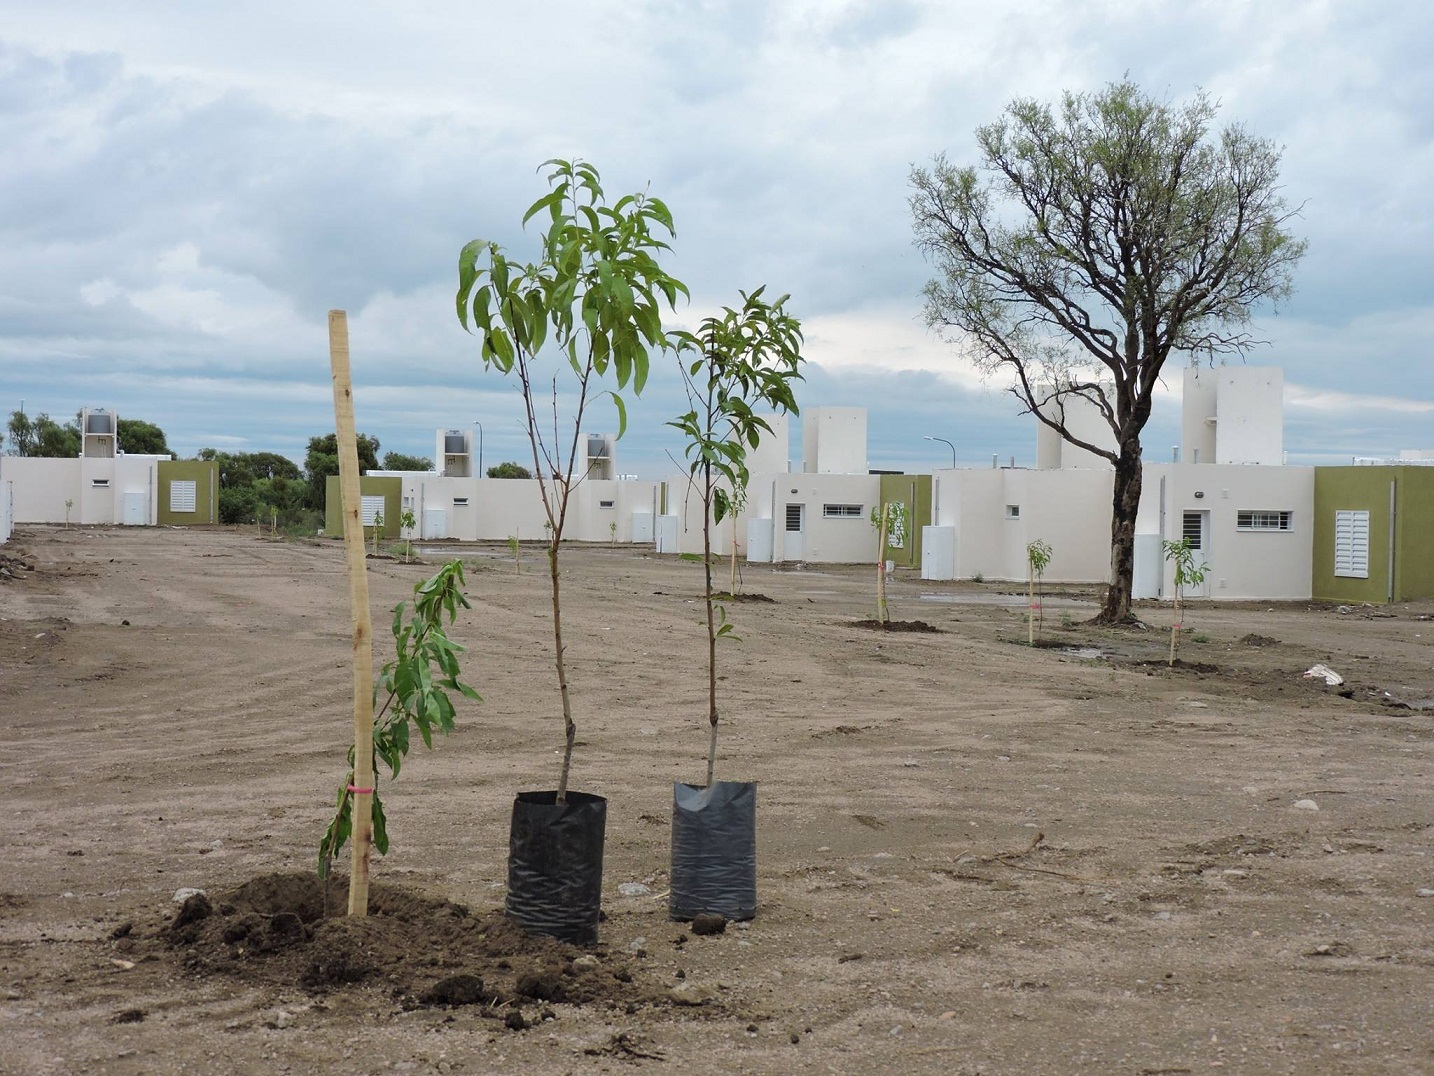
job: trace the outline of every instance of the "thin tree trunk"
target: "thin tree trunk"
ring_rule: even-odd
[[[716,633],[711,560],[711,510],[713,489],[712,484],[711,466],[708,462],[704,467],[703,530],[703,558],[705,585],[705,598],[709,657],[708,680],[709,708],[709,754],[707,772],[707,786],[711,787],[714,777],[718,719],[716,677]]]
[[[738,514],[734,511],[732,515],[732,540],[731,563],[729,589],[728,594],[735,598],[737,591],[737,563],[738,551],[737,547],[738,533]]]
[[[1135,528],[1142,486],[1141,452],[1138,440],[1133,438],[1123,444],[1115,468],[1112,513],[1111,548],[1111,579],[1102,609],[1095,619],[1097,623],[1112,624],[1129,622],[1134,619],[1131,610]]]
[[[1034,647],[1036,635],[1036,608],[1034,595],[1035,575],[1033,565],[1028,565],[1028,645]]]
[[[879,507],[880,517],[878,544],[877,575],[878,621],[885,626],[889,621],[889,616],[886,596],[885,575],[885,554],[887,539],[887,518],[885,504]]]
[[[1168,665],[1172,668],[1176,655],[1178,634],[1181,628],[1182,610],[1182,589],[1177,585],[1175,594],[1174,609]]]
[[[558,540],[555,533],[549,544],[549,556],[555,650],[555,660],[565,727],[565,746],[556,798],[556,803],[565,804],[576,729],[571,710],[569,689],[566,677],[564,647],[562,636],[558,558]]]

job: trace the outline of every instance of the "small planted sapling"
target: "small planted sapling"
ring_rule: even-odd
[[[1028,645],[1034,646],[1040,629],[1043,625],[1043,594],[1042,585],[1043,575],[1050,562],[1053,548],[1046,542],[1038,539],[1028,544],[1026,549],[1028,564]]]
[[[675,784],[669,914],[680,921],[708,911],[734,919],[751,919],[756,907],[755,783],[714,781],[719,719],[717,700],[717,643],[720,638],[736,639],[724,607],[715,600],[713,581],[713,530],[744,505],[748,479],[747,454],[772,427],[754,408],[796,414],[794,385],[800,378],[802,334],[799,321],[786,310],[787,295],[768,304],[760,287],[750,294],[742,293],[742,306],[703,320],[695,333],[674,334],[682,349],[681,368],[690,410],[668,423],[685,435],[690,484],[702,507],[702,554],[707,651],[708,741],[706,785]]]
[[[519,794],[510,843],[508,909],[527,929],[586,944],[596,941],[601,882],[601,839],[606,802],[599,796],[568,793],[575,734],[563,636],[559,558],[572,493],[585,476],[578,469],[584,426],[593,402],[604,395],[614,401],[620,437],[626,427],[625,389],[639,395],[647,380],[650,352],[669,347],[660,318],[688,289],[657,264],[674,226],[666,205],[643,192],[608,203],[596,168],[582,161],[545,161],[549,191],[529,207],[522,223],[537,218],[545,227],[536,262],[513,261],[495,242],[474,239],[460,251],[456,308],[461,324],[480,338],[482,364],[517,380],[543,511],[551,594],[555,668],[564,724],[564,746],[556,790]],[[563,845],[582,846],[577,860],[556,853]],[[596,834],[574,837],[571,827],[582,822]],[[559,417],[560,405],[568,411],[565,424]]]
[[[877,590],[878,621],[884,626],[889,623],[889,616],[886,587],[886,554],[889,546],[904,547],[907,523],[907,509],[904,501],[883,502],[872,509],[869,520],[878,533]]]
[[[520,547],[520,539],[517,533],[510,535],[507,541],[509,550],[512,554],[515,564],[515,573],[521,574]]]
[[[445,624],[452,626],[459,608],[471,607],[463,592],[464,576],[461,561],[452,561],[432,577],[415,585],[413,605],[401,601],[395,608],[392,624],[396,657],[383,666],[373,692],[375,712],[372,743],[373,773],[380,761],[388,767],[391,778],[396,780],[416,729],[425,746],[432,749],[434,732],[451,733],[456,712],[449,692],[477,701],[481,698],[471,686],[461,680],[458,656],[465,649],[449,638]],[[350,771],[338,796],[337,810],[319,845],[319,875],[327,878],[332,861],[353,833],[354,777],[354,749],[349,750]],[[376,787],[373,791],[373,847],[382,855],[389,849],[386,815]]]
[[[617,523],[615,520],[609,522],[610,542],[610,547],[615,547],[617,528]]]
[[[417,524],[416,518],[411,508],[404,508],[400,518],[400,526],[403,530],[405,541],[405,563],[409,562],[412,557],[411,541],[413,532]]]
[[[70,518],[74,503],[73,498],[67,498],[65,502],[66,513],[65,522],[66,529],[70,526]]]
[[[744,503],[748,479],[747,450],[758,446],[761,434],[772,429],[753,406],[795,414],[798,410],[792,387],[800,375],[802,334],[799,321],[786,311],[787,295],[770,304],[762,299],[764,286],[750,294],[742,293],[742,309],[724,308],[723,314],[704,319],[695,334],[681,334],[685,355],[682,369],[690,410],[667,424],[684,433],[690,480],[703,510],[704,597],[708,635],[708,709],[710,740],[707,780],[711,783],[715,764],[718,720],[716,689],[716,640],[732,631],[723,608],[715,602],[712,578],[712,530]]]
[[[735,599],[739,593],[738,540],[738,524],[741,513],[745,511],[747,503],[747,489],[745,485],[731,491],[731,541],[729,583],[728,595]]]
[[[1161,541],[1165,559],[1173,566],[1174,598],[1174,609],[1168,665],[1173,666],[1176,655],[1178,636],[1182,626],[1182,613],[1185,588],[1202,585],[1209,568],[1207,563],[1195,564],[1195,551],[1187,536],[1177,541]]]
[[[379,538],[385,524],[384,513],[380,510],[375,512],[372,525],[373,535],[373,553],[376,557],[379,552]]]

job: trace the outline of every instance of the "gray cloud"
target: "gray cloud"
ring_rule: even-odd
[[[160,422],[181,452],[216,443],[301,454],[305,438],[330,426],[325,310],[350,310],[361,424],[387,447],[428,454],[434,426],[484,422],[487,458],[523,458],[511,388],[478,369],[475,347],[452,316],[453,263],[467,238],[495,238],[521,256],[533,247],[517,220],[542,187],[534,167],[546,156],[580,154],[598,163],[613,193],[650,185],[675,211],[679,232],[670,268],[694,289],[689,320],[762,282],[786,293],[814,329],[809,401],[869,406],[873,466],[930,462],[920,431],[953,438],[971,460],[1030,455],[1035,433],[999,384],[980,385],[950,352],[913,334],[928,269],[910,245],[906,171],[941,150],[968,160],[972,131],[1013,97],[1092,88],[1124,74],[1177,100],[1203,85],[1223,102],[1222,121],[1238,120],[1285,146],[1284,182],[1312,245],[1291,303],[1256,327],[1271,343],[1251,359],[1286,366],[1291,458],[1381,453],[1430,442],[1428,413],[1396,409],[1390,401],[1432,399],[1430,270],[1431,78],[1420,50],[1434,24],[1428,12],[1281,3],[1215,5],[1042,2],[1013,9],[939,3],[562,3],[461,17],[435,9],[257,3],[238,11],[81,3],[56,10],[1,1],[0,205],[0,405],[66,416],[89,404]],[[657,373],[619,456],[645,475],[667,470],[664,422],[681,401],[674,377]],[[1158,415],[1147,442],[1162,459],[1179,423]]]

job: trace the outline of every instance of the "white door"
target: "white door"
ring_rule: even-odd
[[[1207,566],[1204,581],[1197,586],[1185,588],[1185,596],[1192,598],[1211,596],[1210,581],[1213,574],[1210,552],[1210,512],[1203,511],[1184,511],[1182,515],[1182,537],[1189,540],[1195,568],[1199,568],[1202,564]]]
[[[123,495],[122,521],[123,525],[132,526],[144,526],[148,521],[147,517],[148,497],[144,491],[126,491]]]
[[[789,503],[785,507],[785,522],[783,542],[783,559],[787,560],[802,561],[805,556],[805,505]]]
[[[426,508],[423,513],[422,534],[422,539],[441,539],[447,537],[446,528],[446,511],[441,508]]]

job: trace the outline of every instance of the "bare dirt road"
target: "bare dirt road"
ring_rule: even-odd
[[[4,865],[0,880],[0,1071],[19,1073],[567,1073],[645,1071],[788,1073],[1421,1073],[1434,1071],[1434,604],[1343,611],[1318,605],[1195,606],[1179,669],[1164,668],[1165,634],[1062,627],[1094,612],[1078,592],[1047,602],[1045,636],[1064,648],[1023,647],[1023,599],[997,585],[892,583],[893,615],[930,622],[940,633],[881,633],[853,625],[874,611],[873,580],[864,568],[745,569],[745,587],[775,600],[731,607],[743,641],[722,648],[725,728],[718,777],[759,781],[759,917],[704,938],[664,914],[672,783],[705,773],[699,567],[629,549],[575,548],[566,555],[566,612],[579,741],[573,786],[609,797],[602,941],[592,962],[560,947],[538,954],[570,984],[567,997],[448,1007],[421,996],[477,959],[501,977],[533,954],[499,952],[509,806],[516,790],[553,787],[561,735],[544,576],[534,553],[517,572],[505,549],[466,550],[474,609],[454,629],[484,703],[462,706],[457,734],[414,756],[385,792],[394,847],[373,874],[411,894],[404,934],[348,936],[375,963],[353,983],[301,981],[323,930],[295,928],[290,944],[246,942],[232,889],[279,872],[309,871],[344,768],[350,717],[346,591],[339,544],[267,540],[229,530],[22,528],[3,552],[13,578],[0,573],[0,759]],[[375,626],[439,560],[370,560]],[[177,889],[196,886],[231,907],[224,937],[172,931]],[[1317,661],[1345,675],[1339,688],[1301,677]],[[1169,611],[1147,606],[1140,614],[1159,628]]]

